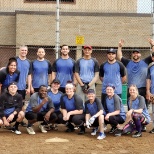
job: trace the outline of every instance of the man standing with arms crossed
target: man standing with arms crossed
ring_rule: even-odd
[[[91,55],[92,53],[92,47],[88,45],[85,45],[83,50],[83,54],[84,54],[82,58],[78,59],[75,66],[75,75],[78,82],[79,83],[77,87],[77,93],[82,99],[84,103],[87,99],[87,92],[89,88],[94,89],[95,92],[95,84],[99,77],[99,67],[98,62],[94,57],[93,59]]]

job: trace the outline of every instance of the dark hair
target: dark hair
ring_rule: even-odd
[[[15,57],[11,57],[10,59],[9,57],[9,61],[6,68],[8,73],[9,71],[9,67],[13,61],[14,62],[15,62],[17,66],[17,59]]]
[[[47,86],[45,85],[40,85],[39,87],[39,91],[42,87],[46,87],[47,89]]]
[[[64,46],[68,46],[68,49],[70,49],[68,45],[64,44],[61,46],[61,50]]]

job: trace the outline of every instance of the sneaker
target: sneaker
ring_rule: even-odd
[[[154,134],[154,128],[148,133],[150,133]]]
[[[11,131],[18,135],[22,134],[21,133],[20,131],[15,129],[14,127]]]
[[[122,132],[122,130],[118,129],[117,128],[114,135],[117,136],[121,136]]]
[[[26,127],[28,134],[33,135],[35,134],[35,132],[32,127],[28,127],[27,128]]]
[[[137,132],[131,136],[134,138],[137,138],[142,136],[142,133],[141,132]]]
[[[107,136],[103,133],[100,133],[98,137],[96,138],[99,140],[103,139]]]
[[[22,121],[21,123],[20,121],[20,125],[24,127],[27,127],[27,124],[26,123]]]
[[[142,130],[140,131],[145,132],[146,132],[146,126],[144,125],[142,125]]]
[[[46,129],[45,129],[44,125],[39,125],[39,127],[42,133],[47,133]]]
[[[74,129],[67,128],[65,132],[74,132]]]
[[[113,126],[110,130],[109,133],[113,134],[116,130],[118,128]]]
[[[98,130],[98,127],[97,127],[93,129],[91,133],[91,135],[95,136]]]

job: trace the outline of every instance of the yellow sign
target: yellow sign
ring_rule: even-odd
[[[84,36],[76,36],[76,44],[79,45],[83,45],[84,43]]]

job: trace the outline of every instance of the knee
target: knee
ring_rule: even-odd
[[[23,111],[20,111],[18,114],[18,118],[22,120],[24,119],[25,115]]]
[[[0,118],[0,126],[4,125],[3,124],[3,122]]]

